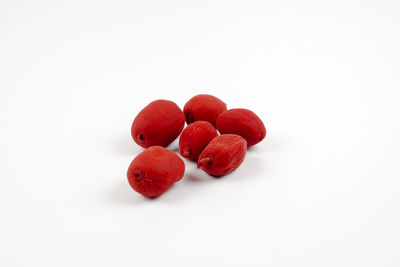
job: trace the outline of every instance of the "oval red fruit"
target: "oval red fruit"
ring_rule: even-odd
[[[246,109],[239,108],[237,109],[231,109],[223,113],[218,117],[217,122],[217,127],[218,131],[222,134],[236,134],[242,136],[247,142],[247,146],[250,147],[260,142],[265,138],[266,134],[266,129],[262,121],[255,113],[251,111]]]
[[[134,120],[131,129],[131,133],[134,140],[137,144],[145,148],[157,145],[165,147],[174,141],[180,135],[185,123],[185,118],[182,111],[174,102],[167,100],[155,100],[141,110]]]
[[[211,95],[204,94],[200,94],[193,97],[186,103],[183,110],[184,112],[187,124],[189,124],[195,121],[206,121],[210,122],[214,126],[216,126],[216,120],[220,114],[227,110],[226,104],[218,98]]]
[[[192,123],[185,128],[182,133],[180,137],[179,144],[179,153],[185,158],[195,161],[197,160],[199,155],[208,144],[211,140],[218,136],[218,134],[214,126],[208,122],[204,121],[197,121]]]
[[[183,160],[173,152],[163,147],[157,146],[152,146],[136,156],[131,163],[128,169],[127,176],[130,186],[137,192],[147,197],[156,197],[161,195],[167,191],[173,184],[181,179],[184,175],[185,167]]]
[[[244,159],[246,154],[247,149],[247,145],[245,139],[237,135],[231,134],[224,134],[213,139],[207,146],[200,155],[198,159],[198,165],[197,167],[203,170],[209,174],[213,176],[219,177],[227,174],[231,172],[241,165]]]

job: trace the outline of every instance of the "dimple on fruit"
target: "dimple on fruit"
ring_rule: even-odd
[[[217,120],[217,127],[218,131],[222,134],[235,134],[239,135],[244,138],[247,142],[247,146],[250,147],[260,142],[265,138],[266,134],[266,129],[261,119],[253,112],[247,109],[239,108],[237,109],[231,109],[226,111],[219,116]]]
[[[203,170],[209,174],[213,176],[218,177],[225,175],[231,172],[241,165],[244,159],[246,154],[247,148],[247,144],[245,139],[240,136],[232,134],[224,134],[213,139],[207,146],[200,155],[198,159],[198,165],[197,167]]]
[[[223,101],[216,97],[211,95],[204,94],[200,94],[191,98],[185,105],[183,111],[184,112],[187,124],[192,123],[196,121],[206,121],[210,122],[215,127],[217,119],[220,114],[227,110],[227,105]]]
[[[133,121],[131,129],[131,133],[134,140],[137,144],[145,148],[157,145],[165,147],[174,141],[180,135],[185,123],[185,117],[182,111],[174,102],[167,100],[155,100],[142,109]]]
[[[156,197],[161,195],[167,191],[173,184],[181,179],[184,175],[185,167],[183,160],[173,152],[161,146],[152,146],[136,156],[131,163],[128,169],[127,176],[130,186],[139,193],[147,197]]]
[[[218,134],[214,126],[208,122],[204,121],[197,121],[192,123],[185,128],[182,133],[180,137],[179,144],[179,152],[183,157],[191,160],[196,161],[203,150],[208,144],[211,140],[218,136]]]

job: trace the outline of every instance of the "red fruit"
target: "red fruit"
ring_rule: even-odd
[[[130,186],[139,193],[147,197],[156,197],[161,195],[167,191],[172,185],[183,177],[185,168],[183,160],[177,155],[171,151],[163,147],[158,146],[154,146],[147,149],[136,156],[131,163],[128,169],[127,175]]]
[[[185,119],[183,112],[174,102],[166,100],[157,100],[152,102],[142,109],[136,117],[133,122],[131,130],[132,137],[137,144],[145,148],[157,145],[165,147],[174,141],[179,135],[184,127]]]
[[[218,136],[218,134],[214,126],[208,122],[204,121],[196,121],[185,128],[182,133],[180,137],[179,144],[179,153],[185,158],[195,161],[197,160],[199,155],[212,139]]]
[[[241,109],[231,109],[223,113],[218,117],[217,122],[217,127],[218,131],[222,134],[236,134],[242,136],[247,142],[247,146],[250,147],[260,142],[265,138],[266,134],[266,129],[263,123],[259,117],[253,112],[249,110],[245,109]]]
[[[236,169],[243,161],[245,157],[247,149],[247,145],[245,139],[237,135],[231,134],[224,134],[213,139],[207,146],[200,155],[198,159],[198,168],[200,168],[209,174],[218,177],[225,175]]]
[[[193,97],[186,103],[183,110],[184,112],[187,124],[189,124],[195,121],[207,121],[211,123],[215,127],[218,116],[222,113],[227,110],[225,103],[219,99],[211,95],[204,94],[200,94]]]

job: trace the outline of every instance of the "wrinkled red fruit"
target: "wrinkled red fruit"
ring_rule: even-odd
[[[203,170],[209,174],[213,176],[219,177],[227,174],[231,172],[237,168],[243,161],[245,157],[247,149],[247,145],[245,139],[237,135],[231,134],[224,134],[213,139],[207,146],[200,155],[198,159],[198,165],[197,167]]]
[[[260,142],[265,138],[266,134],[266,129],[263,123],[259,117],[253,112],[249,110],[245,109],[237,108],[239,109],[231,109],[223,113],[218,117],[217,122],[217,127],[218,131],[222,134],[235,134],[239,135],[244,138],[247,142],[247,146],[250,147]]]
[[[227,110],[225,103],[219,99],[211,95],[204,94],[200,94],[193,97],[186,103],[183,110],[184,112],[187,124],[189,124],[195,121],[209,121],[212,125],[216,126],[216,120],[220,114]]]
[[[128,169],[127,175],[130,186],[137,192],[147,197],[156,197],[161,195],[167,191],[172,185],[183,177],[185,168],[183,160],[173,152],[163,147],[158,146],[154,146],[149,148],[137,155],[131,163]]]
[[[157,145],[165,147],[174,141],[179,135],[184,127],[185,119],[183,112],[174,102],[167,100],[157,100],[152,102],[142,109],[136,117],[133,122],[131,130],[132,137],[137,144],[145,148]]]
[[[209,123],[205,121],[196,121],[185,128],[182,133],[180,137],[179,144],[179,153],[185,158],[195,161],[197,160],[199,155],[208,144],[211,140],[218,136],[218,134],[214,126]]]

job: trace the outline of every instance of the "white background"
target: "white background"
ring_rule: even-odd
[[[269,266],[400,266],[400,118],[400,1],[251,1],[131,1],[34,1],[0,0],[0,267],[24,266]],[[267,138],[249,151],[244,163],[235,172],[220,179],[215,179],[196,169],[193,163],[187,162],[185,177],[160,198],[149,200],[134,192],[127,183],[126,170],[131,160],[142,151],[130,137],[131,122],[137,113],[153,99],[173,99],[181,108],[189,98],[200,93],[213,94],[225,101],[229,108],[242,107],[251,109],[263,119],[267,128]],[[176,141],[168,148],[177,150]]]

